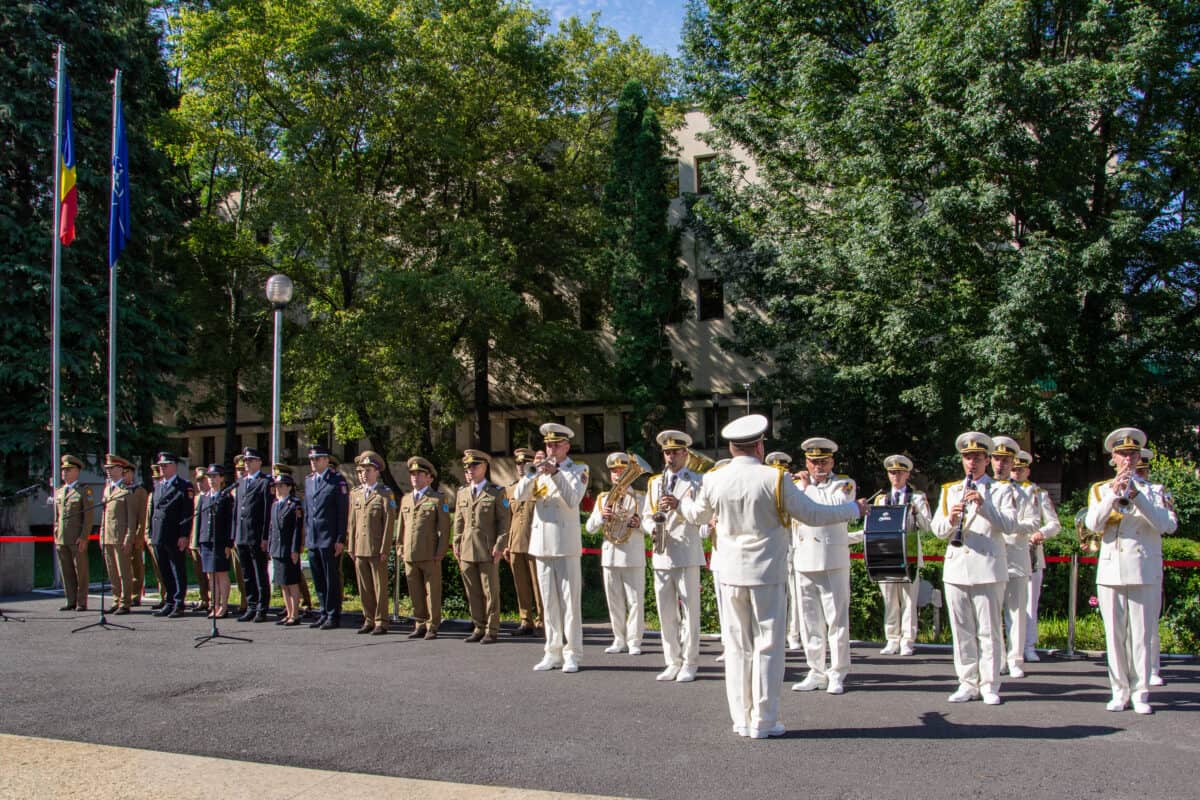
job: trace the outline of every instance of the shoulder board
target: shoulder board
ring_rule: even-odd
[[[1095,499],[1100,500],[1100,487],[1108,483],[1108,481],[1098,481],[1093,484],[1090,490]]]
[[[837,479],[842,480],[850,480],[849,476],[845,474],[836,474],[833,476]]]
[[[609,494],[609,492],[601,492],[597,497],[596,502],[596,506],[602,506]]]
[[[1000,485],[1007,485],[1011,482],[1010,481],[1006,479],[994,479],[994,482]]]
[[[385,496],[390,497],[392,496],[392,492],[391,488],[385,485],[381,485],[378,491],[379,494]]]
[[[961,484],[961,481],[955,480],[957,481],[951,481],[942,484],[943,491],[957,485]]]

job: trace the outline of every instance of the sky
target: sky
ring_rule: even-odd
[[[600,24],[615,29],[623,38],[635,33],[646,46],[653,50],[673,56],[678,56],[685,0],[531,0],[531,5],[548,11],[554,24],[571,16],[587,18],[594,12],[600,12]]]

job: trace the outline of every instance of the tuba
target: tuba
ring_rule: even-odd
[[[612,517],[603,523],[603,536],[614,545],[623,545],[630,539],[636,529],[629,526],[629,522],[637,510],[637,503],[629,495],[629,490],[632,485],[646,470],[634,454],[629,454],[629,464],[606,497],[605,507],[612,511]]]
[[[1100,550],[1103,534],[1092,531],[1086,527],[1087,508],[1080,510],[1075,517],[1075,527],[1079,546],[1082,552],[1089,555],[1093,555]]]
[[[694,472],[701,474],[709,471],[715,464],[714,460],[704,455],[688,448],[688,458],[686,464],[686,468]]]

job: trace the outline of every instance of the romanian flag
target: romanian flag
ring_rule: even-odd
[[[73,119],[69,81],[64,74],[64,105],[63,128],[58,156],[60,160],[59,200],[61,204],[58,234],[63,245],[69,245],[75,240],[75,220],[77,212],[77,195],[75,157],[72,132]]]

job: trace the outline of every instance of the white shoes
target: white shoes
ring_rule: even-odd
[[[1159,673],[1152,673],[1147,683],[1151,686],[1164,686],[1165,682]]]
[[[881,655],[894,655],[899,654],[900,650],[899,645],[893,642],[888,642],[884,648],[879,651]]]
[[[1115,698],[1106,703],[1106,710],[1110,712],[1119,712],[1124,710],[1127,704],[1126,701]]]
[[[1133,700],[1133,707],[1136,714],[1147,715],[1153,714],[1153,709],[1148,702]]]
[[[985,705],[1001,705],[1001,698],[996,692],[986,692],[982,692],[982,700]]]
[[[828,679],[815,673],[810,671],[806,677],[801,681],[792,685],[792,691],[806,692],[821,689],[826,689],[828,685]]]
[[[975,688],[965,685],[961,685],[953,694],[948,697],[948,702],[953,703],[965,703],[978,697],[979,693]]]
[[[788,638],[787,643],[787,650],[791,651],[800,650],[801,648],[801,643],[799,639],[792,638]]]
[[[901,644],[900,652],[899,655],[905,657],[909,656],[913,656],[915,651],[913,644]]]
[[[775,737],[783,735],[786,731],[786,727],[781,723],[776,723],[774,726],[766,730],[751,728],[749,732],[749,738],[756,739],[764,739],[770,737]]]
[[[550,655],[545,655],[541,661],[536,664],[533,668],[534,671],[546,671],[558,668],[563,665],[563,661]]]
[[[1009,674],[1011,678],[1018,679],[1023,678],[1027,675],[1020,666],[1012,665],[1009,668]]]
[[[579,671],[578,663],[574,657],[570,656],[566,656],[562,665],[562,671],[565,673],[575,673]]]
[[[725,655],[723,651],[721,654],[717,655],[713,660],[718,663],[723,663],[725,660]]]
[[[679,674],[681,667],[678,665],[670,665],[663,671],[656,676],[656,681],[674,681]]]
[[[642,650],[640,646],[631,645],[629,648],[629,655],[633,656],[642,655]]]
[[[828,680],[827,693],[833,695],[839,695],[844,693],[844,685],[841,678],[830,677]]]
[[[732,725],[732,731],[736,734],[741,737],[749,737],[749,727],[742,725]]]
[[[674,680],[681,683],[691,682],[695,681],[697,674],[697,669],[694,665],[685,665],[681,668],[680,668],[677,675]]]
[[[1026,662],[1039,662],[1040,658],[1035,648],[1025,648],[1023,656]]]
[[[621,652],[623,648],[621,644],[615,642],[603,650],[607,654],[616,654]]]

